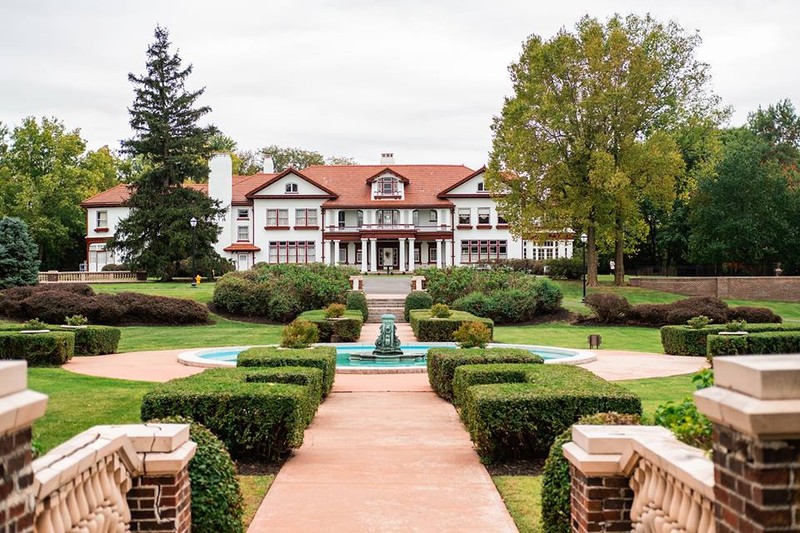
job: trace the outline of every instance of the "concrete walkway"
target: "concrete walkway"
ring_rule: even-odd
[[[516,528],[490,477],[480,462],[454,408],[431,392],[426,374],[383,375],[338,375],[333,392],[322,405],[305,435],[305,442],[281,469],[249,528],[249,532],[465,532],[516,532]]]
[[[357,342],[361,343],[370,344],[375,342],[380,331],[381,323],[365,323],[362,328],[361,335]],[[409,323],[403,322],[395,323],[397,331],[397,336],[403,344],[417,341]]]
[[[364,277],[364,291],[368,296],[385,295],[405,295],[410,292],[411,280],[411,275],[373,275]]]

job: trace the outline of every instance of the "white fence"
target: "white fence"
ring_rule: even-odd
[[[38,273],[38,279],[39,283],[87,283],[120,282],[132,282],[146,280],[145,273],[140,273],[127,271],[83,272],[78,271],[70,272],[48,271]]]

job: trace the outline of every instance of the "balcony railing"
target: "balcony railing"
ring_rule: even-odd
[[[324,227],[325,232],[347,232],[352,233],[364,231],[409,231],[424,232],[451,231],[451,227],[446,224],[432,224],[428,225],[416,224],[375,224],[349,225],[329,225]]]
[[[46,272],[39,272],[38,277],[39,283],[90,283],[113,282],[132,282],[146,280],[146,273],[141,273],[125,271],[85,272],[81,271],[71,272],[48,271]]]

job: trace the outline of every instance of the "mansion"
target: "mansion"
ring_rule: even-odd
[[[354,266],[364,272],[386,271],[413,272],[417,267],[465,265],[489,262],[493,260],[526,258],[538,260],[572,257],[572,235],[567,232],[551,234],[550,240],[537,244],[513,237],[484,185],[484,168],[473,170],[462,165],[395,165],[392,154],[383,154],[379,165],[330,166],[321,165],[275,173],[268,158],[263,173],[247,176],[233,175],[231,157],[226,154],[217,154],[211,160],[208,184],[191,185],[220,201],[226,212],[215,249],[222,257],[232,260],[238,270],[247,270],[257,263],[305,263],[316,262]],[[124,205],[130,193],[127,185],[121,184],[85,200],[81,205],[87,210],[87,271],[99,271],[116,260],[104,245],[130,210]]]

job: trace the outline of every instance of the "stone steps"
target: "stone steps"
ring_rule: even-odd
[[[369,312],[369,317],[366,323],[377,323],[381,322],[381,315],[386,314],[391,314],[395,315],[395,323],[405,323],[403,317],[405,296],[393,297],[375,297],[371,298],[367,295],[367,305]]]

